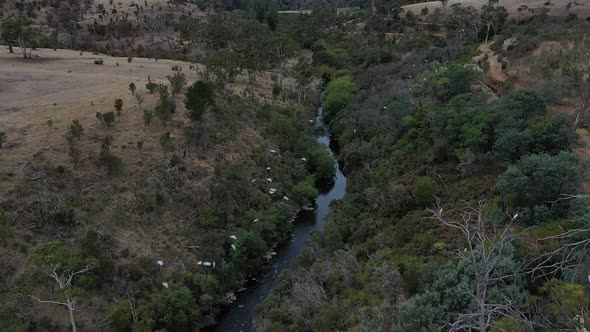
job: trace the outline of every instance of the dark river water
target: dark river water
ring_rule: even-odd
[[[290,240],[278,246],[275,250],[278,254],[271,259],[270,264],[264,275],[258,277],[258,282],[239,294],[237,299],[221,319],[215,330],[219,331],[246,332],[255,330],[253,322],[256,316],[256,308],[279,282],[279,276],[282,271],[293,264],[296,258],[306,246],[311,234],[314,229],[324,230],[324,220],[329,210],[329,206],[332,201],[340,199],[344,196],[347,180],[336,163],[336,175],[334,184],[328,192],[320,194],[316,200],[316,208],[312,211],[301,211],[294,222]],[[331,156],[335,159],[333,149],[330,145],[330,133],[323,120],[321,106],[316,117],[316,125],[321,135],[316,139],[329,150]]]

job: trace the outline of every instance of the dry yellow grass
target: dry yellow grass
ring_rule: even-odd
[[[198,78],[196,71],[189,69],[189,63],[169,60],[150,60],[143,58],[134,58],[130,64],[126,59],[88,53],[81,55],[78,51],[42,49],[34,52],[41,57],[28,60],[21,59],[19,54],[0,53],[0,131],[5,131],[9,139],[6,145],[0,152],[0,171],[18,173],[23,162],[39,151],[43,151],[49,158],[58,162],[66,162],[67,156],[64,134],[73,120],[79,120],[85,128],[88,136],[99,139],[107,134],[114,136],[116,145],[133,144],[139,139],[156,140],[160,130],[151,130],[143,131],[143,113],[128,88],[131,82],[135,83],[139,92],[146,97],[141,109],[153,109],[158,96],[148,94],[145,87],[149,75],[153,81],[167,81],[166,76],[174,73],[170,68],[175,65],[181,66],[190,83]],[[114,101],[118,97],[124,101],[123,115],[113,128],[104,128],[96,118],[96,113],[114,112]],[[104,59],[104,65],[94,65],[94,59]],[[54,124],[51,134],[47,122],[51,118]],[[145,143],[147,153],[156,144]],[[180,97],[177,103],[182,106]],[[185,113],[181,107],[180,114]]]

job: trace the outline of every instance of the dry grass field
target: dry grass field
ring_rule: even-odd
[[[149,75],[153,81],[167,82],[166,76],[174,74],[171,69],[173,65],[181,66],[190,83],[198,78],[195,70],[189,70],[189,64],[177,61],[134,58],[130,64],[126,58],[112,57],[68,50],[52,50],[42,49],[35,52],[39,57],[27,60],[21,58],[19,54],[0,53],[0,131],[6,132],[9,140],[0,152],[0,170],[5,173],[17,173],[22,163],[40,150],[56,161],[66,162],[67,156],[64,134],[73,120],[80,120],[90,138],[96,135],[97,139],[107,134],[116,137],[116,145],[133,143],[141,139],[149,139],[157,135],[159,131],[143,131],[143,113],[139,110],[136,99],[127,88],[132,81],[146,100],[142,103],[142,109],[153,109],[158,95],[149,95],[145,87]],[[96,118],[96,113],[114,112],[114,101],[117,97],[124,101],[123,114],[113,128],[104,128]],[[47,123],[50,118],[54,122],[51,134]],[[93,64],[95,59],[103,59],[104,65]]]

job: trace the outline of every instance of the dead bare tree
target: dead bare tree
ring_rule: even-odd
[[[90,270],[90,267],[88,266],[78,271],[73,272],[69,271],[65,271],[61,273],[56,272],[60,266],[59,264],[53,266],[52,271],[49,273],[49,277],[53,279],[57,284],[60,290],[65,290],[70,287],[74,277],[77,275],[85,273]],[[77,301],[77,296],[73,296],[65,295],[65,302],[54,301],[50,300],[42,300],[34,295],[29,296],[41,303],[47,303],[60,305],[65,306],[68,310],[70,318],[70,322],[72,327],[72,331],[76,332],[77,330],[74,314],[75,309]]]
[[[573,125],[574,130],[584,123],[588,120],[588,111],[590,108],[590,39],[585,37],[578,41],[569,41],[563,42],[557,47],[555,52],[560,63],[562,73],[572,84],[577,96],[576,115]]]
[[[484,203],[480,202],[476,207],[467,205],[457,221],[445,215],[439,203],[437,210],[429,210],[433,218],[442,224],[458,231],[462,234],[466,244],[465,249],[454,251],[454,255],[466,263],[474,279],[469,289],[464,290],[473,297],[474,307],[471,312],[460,313],[450,327],[450,331],[456,331],[475,330],[484,332],[491,328],[495,320],[501,317],[523,317],[518,308],[518,300],[507,293],[503,294],[504,298],[502,303],[496,303],[491,299],[490,292],[493,288],[508,287],[524,274],[523,265],[511,260],[513,248],[513,242],[523,233],[516,233],[512,232],[512,226],[519,214],[511,215],[509,222],[505,223],[500,227],[498,223],[486,221],[483,215]]]
[[[144,17],[143,24],[143,28],[152,34],[151,38],[153,43],[156,34],[161,33],[164,37],[167,44],[171,52],[175,51],[174,50],[174,46],[175,38],[171,31],[169,27],[173,24],[174,17],[168,13],[163,15],[157,15],[153,17],[146,15]]]

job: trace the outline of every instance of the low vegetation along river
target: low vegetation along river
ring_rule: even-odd
[[[279,282],[279,274],[286,268],[292,265],[295,259],[306,246],[311,234],[314,229],[324,230],[324,220],[328,213],[330,203],[334,200],[340,199],[344,196],[347,182],[336,161],[336,175],[334,184],[328,192],[320,194],[316,200],[316,208],[312,211],[302,210],[296,218],[290,241],[281,245],[277,249],[277,255],[270,261],[271,265],[264,275],[259,277],[256,284],[238,295],[237,299],[229,310],[224,316],[217,327],[217,331],[253,331],[253,321],[256,315],[256,308]],[[330,133],[322,118],[322,108],[320,107],[316,120],[316,127],[321,131],[317,141],[326,146],[335,161],[334,151],[330,144]]]

